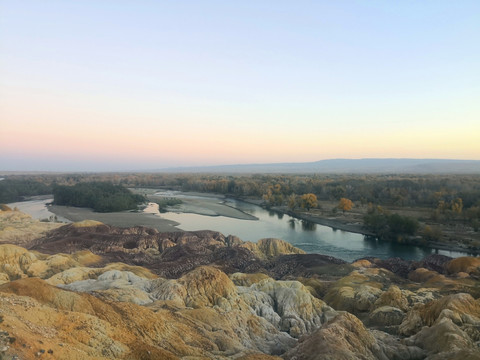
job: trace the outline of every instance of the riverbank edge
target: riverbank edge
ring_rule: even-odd
[[[181,204],[165,207],[166,212],[161,212],[164,214],[170,212],[177,213],[192,214],[213,217],[224,217],[241,220],[258,220],[257,217],[242,210],[229,205],[226,203],[227,195],[211,193],[189,192],[171,189],[162,189],[168,191],[174,191],[179,193],[177,194],[173,194],[167,198],[176,198],[182,200]],[[129,188],[129,190],[146,197],[149,202],[157,203],[158,200],[166,197],[161,195],[157,195],[158,189],[144,188],[137,187],[139,188]],[[182,197],[187,194],[197,198],[217,198],[218,202],[217,201],[213,207],[207,202],[203,202],[201,208],[190,199]],[[145,190],[153,191],[153,193],[145,193]],[[219,209],[218,204],[223,207]]]
[[[309,221],[319,225],[330,227],[338,230],[361,234],[365,236],[373,236],[375,235],[363,228],[363,226],[358,224],[347,224],[338,219],[327,219],[316,216],[307,215],[290,211],[280,207],[271,207],[270,210],[297,218],[297,219]],[[412,239],[408,244],[420,247],[427,247],[440,250],[464,253],[475,256],[480,256],[480,250],[469,247],[459,243],[453,244],[448,244],[444,243]],[[178,231],[182,232],[186,230],[176,227],[180,224],[172,220],[160,217],[164,222],[165,227],[159,227],[160,224],[151,225],[147,224],[142,226],[152,227],[162,232],[174,232]],[[228,198],[263,207],[263,200],[245,198],[228,195],[213,193],[205,193],[191,192],[198,195],[202,194],[207,196],[211,194],[224,199]],[[56,209],[49,206],[51,212],[58,215],[63,216],[72,221],[69,217],[62,214]],[[118,226],[122,226],[112,222],[111,225]],[[23,201],[34,200],[32,199],[27,199]],[[104,223],[110,223],[108,221]]]
[[[343,222],[339,219],[327,219],[316,216],[308,215],[284,209],[281,207],[271,207],[268,209],[277,212],[294,217],[298,219],[308,221],[319,225],[331,227],[331,229],[351,232],[371,237],[377,237],[373,233],[367,230],[360,224],[351,224]],[[449,244],[439,242],[411,239],[407,245],[411,245],[421,247],[432,248],[437,250],[441,250],[455,252],[460,252],[470,254],[474,256],[480,256],[480,250],[474,249],[459,243]],[[263,200],[249,199],[238,197],[231,197],[231,198],[262,207]]]

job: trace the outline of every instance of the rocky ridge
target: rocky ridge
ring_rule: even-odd
[[[174,233],[164,234],[142,227],[122,229],[93,223],[62,226],[29,243],[29,249],[11,244],[0,245],[0,346],[3,358],[120,359],[274,359],[330,359],[480,359],[480,265],[477,258],[430,257],[421,262],[405,262],[401,260],[362,259],[351,264],[322,255],[307,254],[278,239],[264,239],[255,244],[214,232]]]

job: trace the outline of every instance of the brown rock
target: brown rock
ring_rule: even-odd
[[[424,326],[431,326],[441,319],[446,318],[452,321],[458,326],[462,326],[466,324],[480,325],[480,299],[476,300],[469,294],[462,293],[445,296],[437,300],[431,301],[423,305],[419,304],[409,311],[406,316],[399,329],[401,334],[406,335],[411,335],[417,333]]]
[[[381,306],[373,311],[373,312],[369,314],[369,325],[374,326],[380,326],[384,327],[400,325],[405,317],[405,313],[400,309],[390,306]]]
[[[230,278],[236,286],[250,286],[261,281],[269,278],[269,276],[265,274],[261,273],[246,274],[244,273],[235,273],[230,275]]]
[[[451,274],[462,272],[469,274],[479,272],[480,262],[480,257],[460,257],[450,261],[446,266],[448,273]]]
[[[426,282],[440,275],[440,274],[435,271],[430,270],[423,268],[418,268],[408,274],[408,279],[415,282],[421,283]]]
[[[289,243],[283,240],[271,238],[266,238],[264,239],[260,239],[256,244],[257,248],[264,258],[271,258],[276,257],[280,255],[297,254],[305,254],[304,251],[295,247]]]
[[[196,308],[217,305],[221,298],[228,299],[235,297],[237,294],[236,287],[226,274],[219,270],[211,267],[203,266],[188,273],[178,280],[178,283],[184,286],[187,292],[187,295],[185,301],[186,306]]]
[[[391,359],[416,359],[423,358],[422,352],[418,347],[403,345],[387,334],[383,333],[379,333],[379,339],[366,329],[362,322],[353,315],[348,313],[342,313],[311,334],[301,338],[298,345],[294,348],[288,351],[283,357],[287,360],[292,360],[296,359],[309,360],[319,359],[326,360],[353,360],[380,359],[384,360]]]
[[[151,358],[172,359],[179,357],[204,358],[216,358],[220,359],[261,353],[278,354],[293,346],[295,342],[291,337],[278,331],[264,319],[254,315],[248,308],[225,311],[221,306],[193,309],[168,309],[144,307],[129,303],[103,301],[92,296],[59,289],[48,285],[43,280],[30,278],[16,281],[0,286],[0,304],[4,318],[2,325],[10,328],[17,341],[12,345],[16,353],[23,359],[32,359],[34,354],[42,349],[51,349],[57,358],[66,359],[92,359],[103,358],[120,359],[124,358],[133,359]],[[192,283],[185,286],[209,303],[217,301],[214,294],[221,294],[228,297],[231,282],[225,274],[219,276],[216,269],[200,268],[198,273],[191,275]],[[198,274],[204,275],[206,280],[215,280],[212,286],[199,282]],[[196,285],[200,287],[196,290],[191,289]],[[218,279],[211,279],[214,274]]]
[[[28,246],[33,240],[43,236],[52,229],[56,229],[64,224],[49,222],[42,222],[31,217],[31,216],[17,210],[12,211],[0,211],[0,244],[13,244],[23,246]]]
[[[418,346],[427,350],[429,354],[436,354],[444,352],[454,352],[467,349],[474,349],[474,345],[470,337],[449,319],[447,318],[442,318],[430,327],[425,327],[415,335],[407,340],[407,343]]]
[[[400,309],[402,311],[407,311],[409,307],[409,303],[407,297],[397,285],[391,285],[387,291],[383,292],[380,296],[376,301],[374,305],[377,308],[384,306],[388,306]]]

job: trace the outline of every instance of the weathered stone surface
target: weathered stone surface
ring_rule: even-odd
[[[408,274],[408,279],[412,281],[414,281],[420,283],[426,282],[441,275],[437,272],[432,270],[430,270],[423,268],[418,268]]]
[[[480,299],[475,300],[471,295],[463,293],[441,297],[437,300],[431,301],[425,304],[419,304],[411,309],[407,314],[399,329],[401,334],[407,335],[412,335],[421,330],[423,326],[432,326],[440,319],[447,318],[459,326],[463,326],[467,324],[476,326],[480,326]]]
[[[383,260],[376,259],[374,263],[378,266],[388,270],[397,275],[406,278],[408,274],[412,269],[412,262],[410,261],[399,258],[391,258]]]
[[[383,292],[380,296],[375,302],[374,306],[377,308],[381,307],[386,306],[394,307],[399,309],[402,311],[407,311],[409,307],[409,302],[404,290],[403,292],[399,287],[395,285],[391,285],[387,290],[388,291]]]
[[[454,294],[446,296],[425,305],[422,310],[422,317],[427,326],[431,326],[446,310],[450,310],[455,318],[459,320],[454,322],[459,325],[467,323],[480,325],[480,299],[475,300],[471,295],[463,293],[458,294]]]
[[[305,254],[304,251],[293,246],[289,243],[283,240],[270,238],[266,238],[264,239],[260,239],[256,244],[258,251],[262,256],[264,258],[271,258],[276,257],[280,255],[295,254]]]
[[[418,346],[426,350],[430,355],[445,352],[454,352],[466,349],[475,350],[475,345],[466,333],[450,319],[446,318],[442,318],[437,321],[430,327],[425,327],[412,337],[406,340],[407,343],[413,345]]]
[[[62,223],[44,222],[34,219],[29,215],[17,210],[10,210],[6,209],[6,211],[0,211],[0,244],[13,244],[21,246],[28,246],[33,240],[45,235],[46,233],[63,225]]]
[[[470,274],[475,273],[480,274],[480,257],[460,257],[455,259],[454,259],[447,263],[446,266],[448,273],[452,274],[462,272]]]
[[[50,256],[38,253],[32,252],[18,246],[5,244],[0,246],[0,274],[2,279],[14,280],[30,276],[33,277],[47,278],[55,274],[74,267],[78,267],[84,265],[89,265],[94,263],[100,261],[100,257],[87,251],[82,251],[72,254],[55,254]]]
[[[268,277],[247,287],[242,286],[236,287],[227,275],[217,269],[210,267],[200,267],[176,280],[172,279],[146,279],[127,271],[111,270],[99,275],[97,279],[90,279],[73,282],[67,285],[59,285],[63,288],[76,291],[88,292],[112,301],[126,301],[141,305],[150,304],[160,305],[159,301],[178,308],[217,308],[227,311],[237,310],[249,313],[253,313],[265,319],[279,330],[289,333],[292,337],[298,337],[304,333],[311,332],[336,313],[322,301],[314,297],[310,293],[299,281],[276,281]]]
[[[104,225],[102,222],[93,220],[85,220],[77,222],[76,222],[71,225],[75,228],[90,227],[94,227],[102,225]]]
[[[271,279],[266,279],[247,287],[239,287],[239,293],[243,300],[254,310],[257,315],[265,318],[277,328],[282,331],[285,331],[294,337],[298,337],[317,328],[330,317],[335,316],[336,312],[322,301],[313,297],[307,289],[299,281],[275,281]]]
[[[270,278],[268,275],[261,273],[248,274],[242,273],[235,273],[230,275],[230,278],[236,286],[249,286],[253,284],[257,283],[263,280]]]
[[[369,314],[369,325],[374,326],[381,326],[383,327],[399,325],[401,324],[405,316],[405,314],[402,310],[395,307],[389,306],[381,306]]]
[[[434,271],[442,274],[445,273],[447,263],[452,260],[452,258],[448,256],[437,254],[431,254],[426,257],[415,265],[416,268],[424,268],[428,270]]]
[[[354,315],[347,313],[342,313],[337,316],[312,333],[301,338],[297,346],[286,353],[283,357],[287,360],[299,359],[306,360],[314,359],[331,360],[336,360],[340,359],[349,360],[380,359],[384,360],[391,359],[421,359],[423,354],[422,350],[418,347],[405,345],[397,341],[392,337],[384,333],[379,332],[378,340]]]
[[[106,225],[90,226],[81,226],[67,225],[53,231],[43,238],[36,240],[30,248],[41,252],[54,254],[60,252],[71,253],[83,248],[102,256],[104,265],[111,262],[120,262],[147,267],[162,277],[177,278],[201,265],[214,265],[229,274],[237,272],[248,273],[264,272],[274,277],[312,275],[312,270],[327,264],[346,264],[341,260],[317,254],[305,254],[285,241],[277,239],[262,239],[257,244],[243,241],[233,236],[225,236],[218,232],[208,231],[160,233],[156,230],[143,227],[119,228]]]
[[[3,277],[7,276],[9,280],[15,280],[21,278],[26,277],[28,269],[31,265],[33,263],[38,260],[36,256],[32,253],[21,247],[13,245],[0,245],[0,272],[4,274]]]
[[[336,310],[344,310],[356,314],[373,310],[375,304],[377,300],[383,292],[383,289],[387,283],[388,279],[394,275],[383,269],[373,268],[365,268],[353,271],[347,276],[342,278],[333,285],[325,295],[324,300]]]
[[[184,286],[187,294],[185,300],[186,306],[196,308],[217,305],[221,303],[222,299],[229,300],[238,296],[236,287],[226,274],[219,270],[211,267],[202,266],[188,273],[178,280],[179,284]]]
[[[96,279],[100,275],[108,271],[114,270],[131,272],[138,276],[149,279],[158,278],[153,273],[143,267],[133,266],[121,263],[113,263],[101,268],[96,268],[81,266],[68,269],[58,273],[45,280],[52,285],[60,285],[69,284],[78,281],[92,279]]]
[[[249,310],[233,309],[228,312],[217,306],[196,309],[186,308],[180,311],[175,310],[148,308],[125,302],[107,302],[89,295],[60,289],[48,285],[40,279],[30,278],[12,282],[0,286],[0,301],[4,321],[2,325],[15,329],[16,342],[13,350],[24,359],[32,359],[41,346],[51,348],[58,358],[66,359],[123,358],[144,358],[149,351],[149,358],[165,359],[180,357],[216,358],[220,359],[254,353],[277,354],[283,352],[294,345],[295,341],[285,333],[281,333],[271,324],[264,319],[255,315]],[[112,271],[104,276],[111,281],[126,276]],[[128,273],[135,283],[138,279]]]
[[[421,262],[394,260],[363,259],[351,264],[320,254],[297,254],[295,249],[278,239],[261,240],[259,245],[211,231],[162,234],[155,230],[139,227],[121,229],[94,223],[85,223],[61,227],[36,242],[35,249],[49,249],[47,254],[10,245],[0,246],[0,296],[0,327],[8,328],[9,336],[17,338],[6,353],[24,359],[37,358],[50,349],[56,358],[75,359],[113,358],[138,359],[162,358],[266,359],[281,355],[291,358],[353,359],[452,359],[475,358],[480,340],[480,290],[475,262],[469,259],[456,262],[434,255]],[[357,314],[364,323],[354,316],[333,310],[330,306]],[[27,277],[42,276],[46,281]]]

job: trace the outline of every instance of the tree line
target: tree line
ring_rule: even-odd
[[[87,182],[85,183],[79,183],[72,186],[55,185],[53,188],[54,204],[70,206],[91,208],[98,212],[112,212],[136,209],[138,205],[147,200],[143,196],[133,193],[127,189],[120,185],[116,185],[106,182]]]
[[[39,195],[51,194],[52,188],[50,184],[33,179],[27,178],[7,178],[0,181],[0,203],[8,203],[21,201],[25,199],[25,197]]]
[[[462,221],[472,226],[477,232],[480,225],[480,175],[337,175],[311,174],[307,175],[289,174],[280,175],[276,174],[232,175],[208,174],[119,173],[95,173],[79,174],[53,174],[29,176],[9,176],[0,183],[1,202],[10,202],[18,200],[25,196],[48,193],[54,184],[61,185],[73,185],[85,182],[107,182],[128,187],[162,187],[185,191],[193,191],[215,193],[238,197],[246,197],[264,200],[268,206],[287,206],[292,209],[299,207],[315,208],[314,201],[308,201],[305,196],[312,193],[318,200],[339,202],[344,198],[356,204],[365,205],[370,203],[386,207],[426,207],[432,210],[432,219],[439,222]],[[343,211],[348,211],[349,204],[344,202],[338,208]]]

